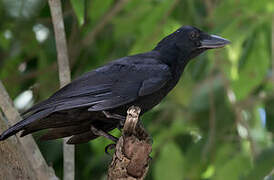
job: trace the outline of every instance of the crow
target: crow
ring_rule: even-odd
[[[108,132],[120,126],[125,118],[127,110],[130,106],[134,105],[141,108],[141,115],[156,106],[177,84],[183,72],[185,67],[190,60],[209,49],[220,48],[230,43],[230,41],[215,35],[210,35],[193,26],[183,26],[160,41],[153,50],[148,52],[121,58],[113,61],[103,66],[84,74],[56,92],[47,99],[35,105],[22,114],[23,120],[12,126],[1,134],[0,141],[4,140],[22,130],[21,137],[40,130],[49,129],[40,139],[49,140],[66,137],[70,137],[67,144],[75,144],[84,143],[94,139],[100,136],[105,136],[113,140],[112,136]]]

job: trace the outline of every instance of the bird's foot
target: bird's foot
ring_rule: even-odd
[[[111,156],[111,153],[109,151],[116,148],[116,144],[114,143],[112,144],[110,144],[105,147],[105,152],[106,154]]]
[[[108,133],[96,128],[97,127],[91,126],[91,130],[95,135],[102,136],[116,143],[117,143],[118,140],[119,139],[114,136]]]
[[[91,126],[91,130],[95,135],[102,136],[114,142],[115,143],[110,144],[105,147],[105,153],[109,155],[111,155],[109,151],[113,149],[115,149],[116,145],[117,141],[118,143],[118,138],[117,138],[114,136],[108,133],[96,128],[97,127]]]
[[[119,120],[119,123],[117,128],[120,130],[123,128],[126,118],[127,117],[117,114],[111,113],[106,111],[102,111],[104,115],[108,118],[116,119]]]

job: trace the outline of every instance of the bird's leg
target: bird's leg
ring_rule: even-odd
[[[116,144],[118,140],[119,139],[114,136],[108,133],[98,129],[95,127],[91,125],[91,130],[95,135],[102,136],[113,141],[115,143],[110,144],[105,147],[105,153],[109,155],[110,155],[109,150],[114,149],[116,146]]]
[[[113,141],[113,142],[117,143],[118,140],[119,139],[114,136],[108,133],[96,128],[97,127],[95,127],[91,125],[91,130],[95,135],[102,136]]]
[[[104,115],[108,118],[110,118],[120,120],[117,128],[120,130],[123,128],[126,118],[127,117],[117,114],[111,113],[106,111],[102,111]]]
[[[126,119],[126,117],[118,114],[111,113],[106,111],[102,111],[104,115],[108,118],[117,119],[118,120],[125,121]]]

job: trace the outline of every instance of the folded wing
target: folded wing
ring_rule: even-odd
[[[90,111],[99,111],[112,109],[131,102],[135,101],[138,97],[147,95],[156,91],[163,87],[171,77],[168,66],[158,63],[151,58],[146,61],[149,63],[132,63],[130,60],[131,57],[126,57],[127,59],[124,58],[113,62],[95,70],[87,73],[76,79],[66,86],[58,91],[49,98],[48,99],[37,104],[24,113],[24,120],[23,120],[16,124],[6,131],[0,136],[1,141],[23,129],[35,121],[40,120],[55,112],[78,108],[86,108]],[[136,57],[132,59],[136,61]],[[145,62],[144,58],[141,59]],[[69,123],[65,125],[70,125]]]

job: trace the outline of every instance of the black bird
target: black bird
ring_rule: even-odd
[[[119,126],[121,120],[126,114],[128,108],[133,105],[141,107],[141,114],[142,114],[154,107],[174,88],[183,72],[184,68],[190,60],[208,49],[220,48],[231,42],[223,38],[214,35],[210,35],[192,26],[183,26],[160,41],[152,51],[131,56],[124,57],[113,61],[95,70],[88,72],[74,80],[69,84],[59,90],[47,99],[35,105],[27,111],[23,113],[23,120],[14,125],[5,131],[0,137],[0,142],[22,130],[22,136],[44,129],[49,129],[42,139],[47,140],[67,137],[71,137],[67,143],[72,144],[85,143],[98,137],[98,131],[106,133],[112,130]]]

